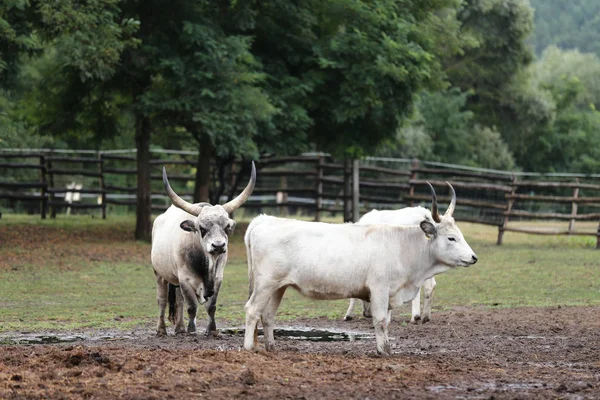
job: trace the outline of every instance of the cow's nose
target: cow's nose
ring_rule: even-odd
[[[214,290],[209,290],[211,291],[207,291],[204,293],[204,297],[206,301],[207,300],[214,295]]]
[[[474,254],[472,256],[473,265],[474,264],[478,261],[478,257]]]
[[[214,252],[218,253],[222,253],[225,251],[225,247],[226,243],[224,242],[215,242],[212,244],[213,250]]]

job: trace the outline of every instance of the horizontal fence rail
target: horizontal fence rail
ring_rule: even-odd
[[[329,216],[342,215],[345,221],[352,221],[372,209],[395,209],[420,204],[429,207],[431,198],[427,181],[435,187],[441,208],[446,207],[450,200],[446,182],[451,183],[458,195],[454,219],[499,227],[497,244],[502,244],[504,232],[518,232],[530,234],[595,236],[600,249],[600,224],[592,232],[589,222],[600,222],[600,175],[523,173],[485,169],[415,160],[369,157],[361,161],[337,160],[326,154],[315,153],[298,156],[264,158],[257,161],[257,183],[253,194],[243,207],[254,212],[275,212],[281,215],[310,215],[317,221]],[[6,208],[24,207],[30,212],[53,217],[59,212],[70,213],[73,209],[99,212],[104,219],[108,210],[118,207],[135,208],[137,171],[135,150],[106,151],[102,152],[37,149],[0,149],[0,205]],[[162,212],[171,204],[162,186],[162,167],[166,166],[172,186],[181,197],[192,202],[198,153],[189,151],[153,150],[150,165],[152,211]],[[219,202],[228,201],[243,188],[249,177],[249,162],[235,161],[225,165],[213,165],[213,190]],[[565,227],[552,229],[535,223],[549,220],[566,223]],[[579,228],[581,222],[588,222],[586,229]]]

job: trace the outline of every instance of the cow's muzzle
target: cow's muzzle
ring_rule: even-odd
[[[463,260],[461,261],[463,265],[463,266],[468,267],[474,264],[478,261],[478,257],[474,254],[471,256],[471,260],[465,261],[467,260]]]
[[[218,255],[226,252],[226,243],[224,242],[214,242],[213,244],[212,242],[210,253],[214,255]]]

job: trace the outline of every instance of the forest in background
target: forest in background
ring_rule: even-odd
[[[197,201],[210,199],[210,168],[221,167],[235,159],[255,159],[260,156],[295,154],[304,151],[326,151],[340,158],[373,155],[416,158],[490,168],[545,172],[573,172],[596,173],[600,170],[600,90],[599,5],[593,0],[562,1],[526,0],[273,0],[268,2],[247,0],[84,0],[7,0],[0,4],[0,147],[35,147],[85,149],[138,148],[138,205],[149,205],[149,148],[198,150],[195,196]],[[149,220],[140,230],[149,232]]]

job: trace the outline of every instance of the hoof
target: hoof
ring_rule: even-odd
[[[430,317],[429,316],[425,316],[422,318],[422,322],[423,324],[428,322],[430,321]]]
[[[411,318],[410,322],[414,324],[418,324],[421,319],[421,316],[420,315],[416,315]]]
[[[377,355],[382,358],[387,358],[392,356],[391,351],[389,352],[378,352]]]
[[[346,315],[343,320],[345,321],[349,321],[353,320],[353,317],[349,315]]]
[[[157,331],[156,337],[166,337],[167,335],[166,331]]]
[[[220,337],[220,332],[217,330],[207,330],[204,332],[204,336],[208,338],[211,337],[216,337],[214,338]]]
[[[274,352],[275,350],[275,345],[273,344],[270,345],[266,344],[265,345],[265,352]]]

